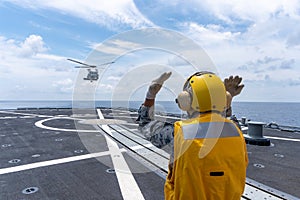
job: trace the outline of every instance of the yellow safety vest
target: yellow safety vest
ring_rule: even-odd
[[[173,168],[169,168],[169,172],[164,188],[166,200],[223,200],[240,199],[244,190],[248,160],[246,146],[242,132],[238,128],[233,122],[215,113],[208,113],[200,116],[196,118],[183,121],[179,121],[174,124],[174,159]]]

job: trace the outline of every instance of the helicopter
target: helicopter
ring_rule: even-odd
[[[84,80],[88,80],[92,82],[93,81],[97,81],[99,77],[98,70],[96,65],[91,65],[72,59],[68,58],[67,60],[83,65],[84,66],[77,66],[74,68],[87,68],[88,72],[87,77],[85,78],[82,79]],[[108,63],[103,63],[97,66],[101,66],[111,64],[115,62],[106,62]]]

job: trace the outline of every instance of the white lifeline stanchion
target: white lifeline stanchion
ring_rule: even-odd
[[[117,143],[113,141],[110,137],[104,134],[109,150],[113,164],[118,181],[121,192],[124,200],[130,200],[134,199],[139,200],[144,200],[144,198],[141,191],[132,174],[122,154],[122,150],[118,147]],[[111,133],[110,128],[106,125],[101,125],[101,128],[106,132],[111,135]],[[97,112],[100,119],[104,119],[103,115],[100,109],[97,109]]]

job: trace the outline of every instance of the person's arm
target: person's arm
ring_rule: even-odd
[[[243,88],[244,88],[244,84],[241,84],[242,78],[243,77],[235,76],[236,77],[230,76],[229,78],[225,78],[224,80],[224,84],[227,92],[226,91],[227,104],[226,113],[226,117],[231,117],[232,115],[232,108],[231,106],[233,97],[234,97],[240,94]]]
[[[242,80],[242,77],[236,76],[235,77],[231,76],[229,78],[225,78],[224,80],[224,84],[226,89],[226,97],[227,101],[225,115],[231,119],[239,128],[241,128],[237,119],[233,114],[232,116],[232,105],[231,107],[233,97],[239,95],[244,87],[244,84],[241,84]]]
[[[226,92],[226,109],[225,113],[226,117],[228,117],[232,116],[232,109],[231,105],[232,101],[232,97],[230,93],[227,91]]]
[[[148,123],[152,120],[154,119],[154,107],[155,99],[157,94],[160,90],[164,82],[171,76],[171,72],[166,72],[162,74],[157,78],[152,81],[147,91],[144,103],[143,103],[139,109],[138,113],[138,117],[137,121],[138,121],[140,126],[143,126]]]
[[[171,72],[165,72],[162,74],[157,78],[152,81],[150,85],[146,94],[146,97],[144,103],[145,106],[150,107],[154,105],[155,98],[157,94],[160,90],[164,82],[171,76]]]

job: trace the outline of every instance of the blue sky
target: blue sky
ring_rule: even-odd
[[[74,68],[75,65],[65,59],[70,58],[85,61],[96,46],[114,36],[124,32],[142,28],[153,27],[173,30],[191,39],[204,49],[216,66],[218,72],[222,79],[230,75],[241,75],[244,79],[245,89],[236,101],[261,101],[300,102],[300,26],[300,3],[296,0],[283,1],[261,0],[250,1],[234,0],[205,0],[201,1],[193,0],[182,1],[144,0],[116,0],[104,1],[88,0],[84,1],[58,0],[49,1],[35,0],[0,0],[0,56],[1,60],[0,69],[0,100],[69,100],[73,98],[74,86],[82,71]],[[174,64],[175,57],[161,53],[148,51],[142,56],[138,53],[128,54],[127,58],[120,58],[112,71],[103,82],[98,82],[96,99],[109,99],[114,88],[131,68],[148,64],[155,64],[154,57],[159,53],[161,58],[166,59],[165,66]],[[161,100],[173,100],[173,96],[169,98],[166,91]],[[140,88],[137,96],[143,96],[143,89]]]

